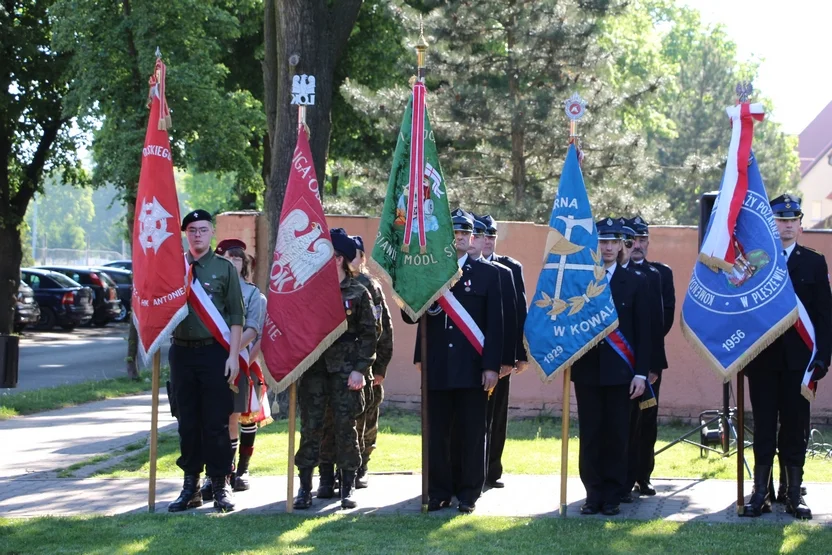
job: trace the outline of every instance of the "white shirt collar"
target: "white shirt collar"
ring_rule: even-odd
[[[628,259],[627,263],[622,264],[621,266],[626,269],[626,267],[627,269],[630,262]]]
[[[788,259],[791,255],[797,244],[798,243],[794,242],[788,247],[784,249],[786,254],[785,255],[787,261],[789,260]]]
[[[489,256],[484,258],[487,260],[493,262],[495,257],[495,253],[491,252],[493,253]]]
[[[607,275],[608,278],[612,277],[612,276],[617,268],[618,264],[614,263],[613,265],[606,269]]]
[[[468,259],[469,255],[466,253],[464,256],[458,259],[458,264],[460,269],[464,266]]]

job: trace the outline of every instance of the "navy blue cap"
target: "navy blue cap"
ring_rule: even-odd
[[[599,240],[616,240],[621,239],[621,228],[617,221],[609,217],[596,222],[596,227],[598,234]]]
[[[490,215],[483,215],[485,216],[480,216],[476,219],[483,223],[486,227],[485,231],[485,235],[491,237],[497,236],[497,224],[495,219]]]
[[[623,217],[618,218],[618,223],[620,231],[620,238],[632,240],[635,236],[635,232],[630,224],[630,220]]]
[[[451,212],[454,231],[462,231],[473,232],[474,220],[472,216],[460,208],[457,208]]]
[[[629,221],[629,225],[635,232],[635,237],[645,237],[649,236],[649,225],[641,216],[637,216]]]
[[[771,200],[770,204],[773,212],[774,219],[794,219],[802,217],[803,215],[801,208],[801,198],[789,194],[785,194]]]
[[[181,227],[181,231],[185,231],[188,225],[195,222],[199,221],[203,221],[212,222],[211,214],[207,211],[202,209],[198,209],[189,213],[183,218]]]
[[[487,229],[487,227],[485,223],[481,221],[478,217],[474,216],[473,225],[473,230],[474,234],[480,235],[484,235]]]
[[[333,246],[336,251],[346,258],[351,261],[355,258],[357,252],[356,249],[356,243],[346,232],[343,228],[334,228],[330,230],[330,235]]]
[[[363,239],[361,236],[355,235],[357,236],[351,236],[356,246],[357,250],[360,250],[361,252],[365,252],[365,249]]]

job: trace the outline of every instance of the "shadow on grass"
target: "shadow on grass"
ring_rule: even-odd
[[[226,552],[273,553],[285,554],[317,552],[330,553],[614,553],[728,553],[827,552],[832,538],[832,531],[824,527],[791,524],[786,526],[745,526],[740,534],[737,525],[724,524],[587,520],[578,518],[552,519],[466,517],[436,518],[432,515],[306,517],[295,515],[231,515],[224,517],[175,515],[138,515],[66,519],[50,518],[0,521],[0,535],[5,553],[79,553],[150,552],[155,553]]]

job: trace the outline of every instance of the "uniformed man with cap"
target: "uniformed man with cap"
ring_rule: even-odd
[[[189,249],[186,258],[193,273],[192,279],[203,287],[221,316],[230,329],[230,345],[228,350],[216,340],[207,326],[193,308],[192,301],[188,300],[188,315],[174,330],[169,356],[171,380],[178,409],[178,425],[181,455],[176,463],[185,473],[183,489],[178,498],[169,505],[169,511],[175,512],[202,505],[202,497],[199,491],[199,477],[204,465],[207,475],[211,478],[215,508],[223,512],[234,510],[226,478],[232,473],[232,453],[228,425],[234,406],[234,395],[231,388],[239,372],[239,355],[244,317],[243,299],[236,269],[227,259],[215,255],[210,245],[214,232],[211,215],[206,210],[195,210],[184,217],[181,228],[186,233]]]
[[[489,396],[487,412],[486,467],[486,487],[501,488],[505,486],[500,480],[502,473],[502,455],[506,439],[507,427],[509,382],[511,374],[517,363],[518,332],[522,334],[522,330],[518,326],[519,311],[516,285],[513,270],[493,256],[493,239],[491,242],[490,259],[485,258],[486,235],[489,231],[488,223],[493,224],[493,219],[489,220],[483,217],[474,215],[474,229],[471,248],[468,254],[475,259],[482,258],[496,267],[500,272],[500,277],[504,330],[500,380]]]
[[[650,482],[655,463],[654,452],[657,435],[658,404],[663,370],[668,367],[664,339],[672,327],[675,314],[675,290],[672,269],[662,262],[648,261],[649,240],[649,224],[639,215],[628,222],[635,233],[633,246],[630,256],[631,263],[644,270],[655,269],[660,275],[660,294],[653,292],[654,298],[658,296],[661,300],[662,310],[661,327],[662,333],[654,335],[653,349],[654,355],[654,364],[649,374],[649,381],[652,385],[657,405],[642,411],[641,438],[639,445],[638,465],[635,476],[636,480],[634,491],[641,495],[655,496],[656,491]]]
[[[496,386],[501,362],[503,329],[498,269],[481,260],[474,260],[468,255],[473,227],[473,217],[458,208],[452,214],[455,236],[455,247],[462,276],[450,290],[461,307],[484,335],[481,354],[450,316],[436,303],[430,308],[424,321],[427,325],[427,357],[429,426],[429,510],[434,511],[450,506],[452,496],[457,495],[459,512],[472,513],[482,490],[485,477],[485,431],[487,392]],[[453,476],[450,450],[451,424],[456,426],[461,445],[461,475],[456,483]],[[414,361],[418,370],[422,369],[421,351],[417,333]],[[406,323],[414,323],[403,313]]]
[[[635,364],[633,368],[610,346],[607,339],[602,340],[573,364],[572,375],[578,408],[580,441],[579,462],[580,475],[587,492],[587,500],[581,508],[581,514],[597,514],[614,515],[620,512],[619,506],[627,478],[627,457],[631,401],[640,398],[644,391],[651,358],[649,297],[646,278],[620,266],[617,261],[622,245],[622,231],[617,221],[607,218],[596,223],[599,237],[599,249],[620,323],[618,329],[634,352]]]
[[[623,240],[623,246],[617,262],[622,266],[645,278],[648,285],[650,312],[651,341],[652,349],[648,379],[661,372],[664,349],[662,288],[661,275],[657,269],[649,265],[635,264],[631,258],[635,248],[636,227],[633,220],[621,217],[618,221]],[[631,406],[630,429],[628,452],[628,474],[626,486],[622,494],[621,501],[628,504],[634,500],[632,494],[642,468],[647,462],[642,460],[644,456],[644,417],[646,411],[652,411],[656,408],[642,409],[639,400],[635,400]]]
[[[769,486],[775,450],[784,469],[786,511],[800,519],[810,519],[812,514],[801,493],[810,414],[809,402],[801,395],[801,385],[806,368],[813,367],[813,380],[821,379],[828,371],[832,346],[832,293],[830,289],[827,264],[824,256],[797,243],[802,215],[799,198],[789,195],[781,195],[770,202],[780,237],[792,284],[814,327],[816,351],[815,358],[794,327],[788,330],[748,364],[745,370],[748,381],[754,421],[754,491],[743,512],[747,516],[757,516],[771,510]],[[777,432],[778,419],[781,428]]]

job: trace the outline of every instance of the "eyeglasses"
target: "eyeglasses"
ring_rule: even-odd
[[[189,235],[203,235],[208,234],[211,230],[211,228],[207,227],[203,227],[201,228],[189,228],[186,230]]]

